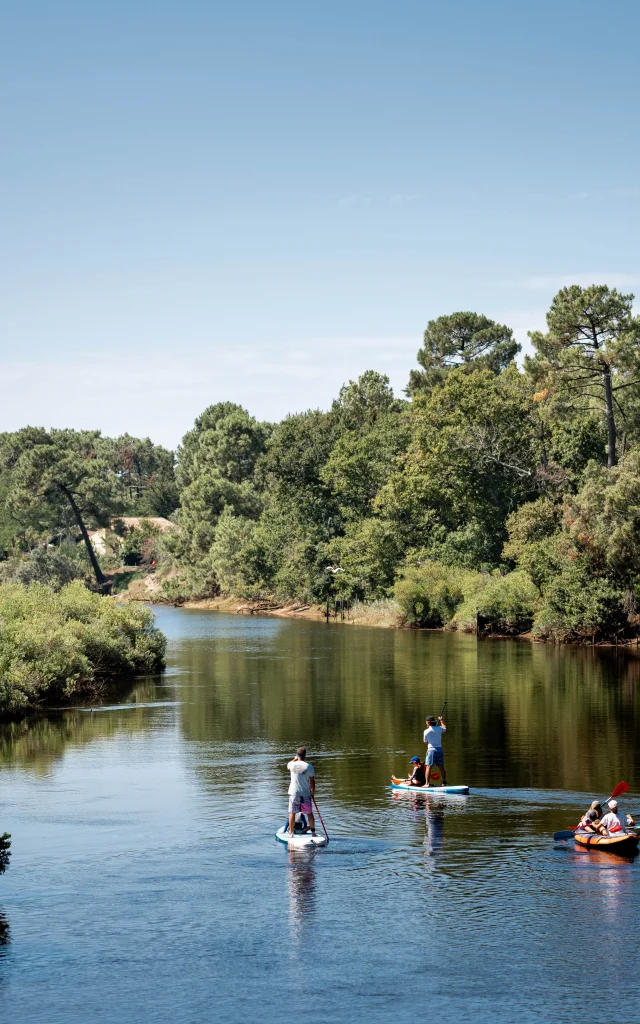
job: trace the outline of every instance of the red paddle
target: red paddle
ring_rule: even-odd
[[[328,844],[329,840],[329,837],[323,820],[321,815],[316,801],[314,796],[312,796],[313,803],[315,807],[321,822],[323,830],[324,830],[326,839]]]

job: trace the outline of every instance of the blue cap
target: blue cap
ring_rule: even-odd
[[[420,758],[416,756],[414,756],[413,758],[412,756],[410,763],[418,763],[420,762]]]

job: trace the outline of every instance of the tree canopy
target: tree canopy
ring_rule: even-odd
[[[429,321],[408,388],[409,401],[396,398],[386,376],[372,369],[342,386],[329,409],[294,413],[275,424],[260,423],[239,405],[223,401],[204,409],[174,455],[143,437],[104,438],[99,432],[29,428],[0,437],[0,494],[4,495],[4,519],[0,519],[1,579],[48,581],[59,588],[76,574],[73,551],[60,545],[82,538],[97,581],[104,581],[103,563],[92,547],[88,531],[100,525],[118,531],[116,515],[171,517],[172,529],[138,528],[117,546],[122,558],[158,572],[163,593],[173,601],[231,592],[240,597],[300,601],[391,601],[407,623],[514,632],[531,629],[537,636],[573,640],[640,635],[640,346],[640,325],[632,310],[632,297],[602,285],[576,286],[561,289],[550,304],[546,332],[531,334],[534,350],[521,369],[514,360],[519,348],[511,329],[475,312],[456,312]]]

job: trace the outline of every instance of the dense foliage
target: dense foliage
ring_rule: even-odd
[[[429,322],[407,389],[408,400],[394,397],[387,378],[371,370],[344,386],[328,411],[308,410],[273,424],[259,423],[242,407],[223,401],[204,410],[174,456],[128,434],[113,441],[95,432],[24,430],[0,438],[0,494],[6,499],[0,534],[6,557],[0,579],[44,582],[58,588],[74,577],[94,578],[100,584],[121,565],[155,573],[166,599],[177,601],[226,594],[249,598],[327,602],[395,602],[401,622],[516,634],[531,629],[540,638],[580,640],[635,636],[640,630],[636,608],[640,592],[640,322],[632,313],[632,297],[603,286],[570,286],[554,297],[547,319],[548,331],[531,333],[532,351],[521,369],[513,362],[519,350],[511,329],[475,312],[456,312]],[[112,559],[93,556],[87,532],[100,526],[110,529]],[[173,530],[155,528],[151,520],[118,528],[118,516],[169,516]]]
[[[13,712],[40,705],[67,701],[79,694],[88,692],[101,682],[115,676],[159,670],[164,666],[165,639],[153,624],[153,615],[147,608],[135,605],[116,605],[115,600],[90,592],[82,583],[73,582],[57,592],[43,584],[6,584],[0,587],[0,712]]]

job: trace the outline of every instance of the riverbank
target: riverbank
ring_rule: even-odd
[[[259,615],[317,621],[327,620],[327,606],[297,601],[279,602],[274,599],[247,599],[229,595],[187,600],[179,604],[168,599],[162,590],[162,579],[153,573],[141,574],[130,582],[126,588],[118,594],[118,600],[147,603],[198,610],[206,610],[239,615]],[[631,652],[638,652],[640,640],[634,639],[619,640],[601,639],[595,642],[583,641],[564,642],[537,637],[529,630],[518,633],[494,632],[480,621],[480,630],[468,628],[461,629],[454,626],[418,627],[406,623],[399,605],[390,598],[366,603],[356,601],[349,607],[331,606],[327,621],[347,625],[359,625],[398,630],[410,629],[426,632],[459,632],[478,635],[484,639],[526,641],[537,644],[557,644],[561,646],[581,646],[613,648],[623,648]]]
[[[141,575],[131,580],[126,589],[118,593],[118,601],[139,602],[229,613],[243,615],[262,615],[318,621],[327,620],[327,610],[325,605],[295,601],[278,602],[274,599],[245,599],[230,595],[221,595],[216,597],[186,600],[178,605],[163,594],[162,579],[152,573]],[[355,602],[349,607],[345,604],[344,608],[331,606],[328,617],[329,621],[352,625],[366,625],[384,628],[402,628],[401,613],[397,604],[390,600],[381,600],[367,603]]]

